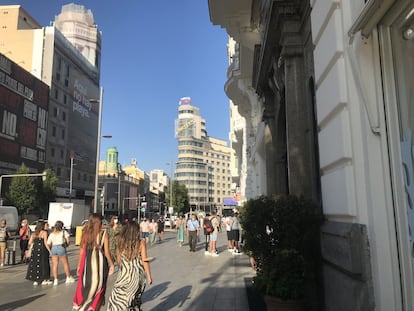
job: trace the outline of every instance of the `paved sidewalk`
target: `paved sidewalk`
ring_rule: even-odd
[[[245,278],[251,278],[253,273],[246,255],[234,255],[227,251],[225,233],[219,233],[218,246],[220,253],[218,257],[205,256],[204,251],[204,245],[199,245],[196,252],[189,252],[188,243],[179,248],[174,231],[166,231],[164,241],[148,248],[148,255],[155,258],[151,263],[153,284],[147,286],[143,296],[143,311],[189,310],[216,311],[226,310],[249,311],[247,295],[245,287]],[[13,266],[6,266],[0,269],[0,311],[43,310],[70,310],[76,284],[64,284],[62,266],[59,269],[61,283],[57,286],[46,285],[42,286],[33,286],[31,282],[24,279],[26,272],[27,266],[21,264]],[[72,274],[74,274],[79,251],[79,247],[72,244],[69,248],[69,258]],[[109,296],[116,277],[116,273],[109,278],[107,289],[106,302]],[[102,311],[106,310],[106,305],[101,308]]]
[[[199,244],[195,253],[189,251],[188,243],[181,248],[176,244],[175,233],[166,232],[166,238],[164,242],[148,249],[149,255],[156,257],[151,265],[154,283],[145,290],[143,297],[143,310],[161,311],[166,310],[204,310],[209,311],[230,310],[245,311],[249,310],[247,295],[245,287],[245,278],[252,277],[253,273],[246,255],[235,255],[227,251],[226,233],[220,233],[217,244],[220,252],[218,257],[205,256],[204,251],[204,243]]]

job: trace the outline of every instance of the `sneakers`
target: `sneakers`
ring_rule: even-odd
[[[54,279],[53,286],[57,286],[58,284],[58,279]]]
[[[38,284],[38,282],[36,281],[32,284],[35,286],[39,285]]]
[[[70,276],[66,278],[66,283],[74,283],[75,281],[75,279],[71,276]]]
[[[2,263],[0,265],[2,267],[5,265]]]
[[[211,256],[213,257],[217,257],[220,256],[216,253],[212,253]]]
[[[49,285],[53,283],[51,280],[43,280],[41,284],[42,285]]]
[[[209,251],[205,251],[205,255],[210,255],[211,253]]]

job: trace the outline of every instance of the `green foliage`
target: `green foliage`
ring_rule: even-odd
[[[185,213],[188,209],[189,211],[189,202],[188,191],[185,185],[179,183],[178,181],[174,180],[172,183],[172,204],[174,208],[174,212],[178,214],[183,213]],[[169,188],[166,192],[167,197],[166,201],[168,205],[170,201],[169,193],[170,195],[170,190]]]
[[[33,178],[29,176],[25,177],[13,177],[7,195],[8,200],[18,209],[19,216],[29,212],[30,209],[32,209],[36,201],[36,186]],[[30,174],[29,169],[23,164],[18,170],[15,174]]]
[[[292,195],[284,195],[271,198],[263,196],[249,201],[241,207],[239,218],[244,231],[245,245],[245,250],[255,259],[258,270],[254,285],[265,294],[272,295],[284,299],[297,299],[303,297],[306,280],[312,278],[314,262],[318,256],[319,242],[319,229],[323,219],[319,210],[312,202]]]
[[[54,202],[56,199],[56,190],[57,178],[55,174],[51,169],[46,169],[46,178],[43,182],[38,184],[37,199],[36,208],[39,218],[43,218],[47,217],[49,202]]]

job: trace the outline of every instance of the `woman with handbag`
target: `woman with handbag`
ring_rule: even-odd
[[[53,231],[48,238],[47,243],[50,249],[50,253],[52,257],[52,272],[54,279],[54,286],[58,285],[58,265],[60,260],[63,265],[64,271],[66,275],[66,283],[74,283],[75,281],[73,277],[71,276],[69,266],[67,255],[66,247],[69,246],[69,236],[68,231],[64,230],[64,226],[62,221],[56,221],[54,226]]]

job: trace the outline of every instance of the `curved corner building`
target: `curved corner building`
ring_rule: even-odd
[[[201,210],[209,212],[214,209],[219,211],[223,205],[224,198],[233,196],[231,177],[230,161],[231,149],[227,146],[227,142],[221,139],[214,138],[207,136],[206,121],[200,115],[199,108],[192,105],[191,97],[184,97],[180,99],[178,109],[178,117],[175,123],[175,133],[178,143],[178,161],[176,165],[175,175],[175,179],[179,182],[185,185],[188,190],[189,197],[192,210]]]

